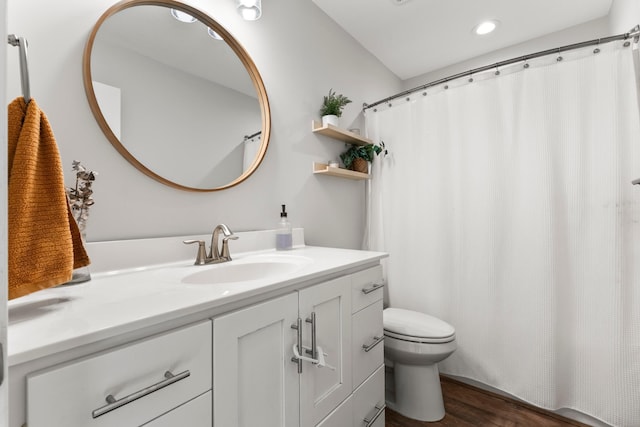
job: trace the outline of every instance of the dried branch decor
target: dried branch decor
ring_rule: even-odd
[[[70,203],[73,215],[78,225],[80,232],[84,233],[89,213],[89,208],[95,203],[92,197],[93,191],[91,187],[98,173],[94,171],[89,171],[82,165],[80,161],[74,160],[72,164],[74,172],[76,170],[76,179],[75,188],[67,187],[67,193]]]

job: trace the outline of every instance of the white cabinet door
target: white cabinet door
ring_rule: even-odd
[[[312,349],[313,324],[309,323],[315,314],[315,327],[316,345],[322,349],[327,366],[323,368],[305,361],[301,378],[300,403],[301,427],[314,426],[351,394],[352,390],[351,351],[351,282],[348,276],[307,288],[299,291],[299,314],[303,321],[303,348]]]
[[[243,309],[214,319],[214,355],[213,359],[214,425],[222,427],[296,427],[299,422],[299,377],[297,363],[291,362],[293,345],[296,341],[297,332],[290,327],[298,321],[298,301],[296,292],[288,295]]]

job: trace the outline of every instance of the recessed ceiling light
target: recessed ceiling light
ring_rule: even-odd
[[[488,34],[492,32],[496,29],[498,25],[498,21],[494,20],[487,20],[477,25],[473,30],[475,34],[480,35],[484,35]]]
[[[188,23],[192,23],[196,21],[196,18],[195,18],[188,14],[184,12],[180,11],[176,9],[171,9],[170,12],[173,17],[178,20],[182,22]]]

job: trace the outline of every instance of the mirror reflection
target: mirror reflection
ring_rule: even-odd
[[[189,190],[208,191],[226,188],[241,182],[257,168],[266,150],[269,133],[269,119],[268,102],[262,81],[250,57],[225,29],[198,10],[174,1],[144,2],[137,0],[117,5],[107,11],[94,28],[85,52],[85,88],[96,119],[115,148],[144,173],[168,185]]]

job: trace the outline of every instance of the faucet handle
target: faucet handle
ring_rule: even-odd
[[[230,262],[231,258],[228,245],[228,240],[236,240],[240,237],[233,234],[231,234],[231,235],[223,237],[222,249],[221,258],[225,259]]]
[[[197,243],[198,245],[198,250],[196,258],[194,265],[202,265],[206,264],[207,260],[205,242],[201,240],[184,240],[183,243],[186,244],[192,244]]]

